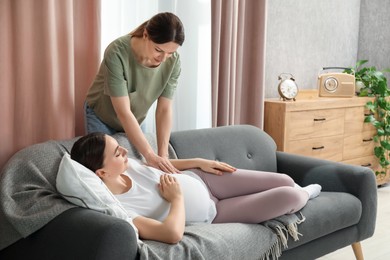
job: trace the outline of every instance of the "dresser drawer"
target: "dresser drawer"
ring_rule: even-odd
[[[289,113],[288,124],[286,129],[288,129],[287,133],[287,141],[297,140],[301,140],[311,138],[339,135],[344,133],[344,115],[345,109],[323,109],[321,110],[317,110],[303,111],[293,112]]]
[[[370,111],[366,108],[362,106],[360,107],[345,108],[345,123],[344,130],[345,128],[345,133],[357,133],[367,131],[374,131],[375,127],[370,123],[365,123],[364,121],[366,116],[370,114]]]
[[[373,155],[376,144],[373,139],[373,137],[375,133],[375,131],[366,131],[366,132],[349,135],[344,136],[344,141],[343,160],[347,160],[359,157]]]
[[[338,136],[314,138],[303,140],[297,140],[288,142],[286,151],[292,153],[308,156],[324,159],[335,161],[341,161],[343,154],[343,135],[338,135]]]

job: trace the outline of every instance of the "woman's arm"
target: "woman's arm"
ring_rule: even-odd
[[[165,172],[177,172],[177,171],[166,158],[163,158],[154,153],[153,149],[149,144],[142,131],[134,115],[131,111],[130,106],[130,99],[126,96],[124,97],[110,97],[115,111],[120,121],[129,140],[144,157],[148,165],[160,169]]]
[[[158,155],[165,158],[168,158],[168,151],[169,139],[171,131],[172,119],[172,110],[171,106],[172,102],[170,99],[163,97],[159,97],[157,104],[155,118],[156,122],[156,126],[158,151]]]
[[[174,167],[169,160],[168,153],[169,138],[170,138],[172,120],[171,101],[170,99],[163,97],[159,97],[157,105],[155,118],[156,122],[157,137],[158,155],[166,161],[159,165],[161,170],[168,173],[177,173],[180,171]]]
[[[179,170],[185,170],[193,168],[199,168],[206,172],[218,175],[222,175],[222,172],[228,172],[233,173],[236,169],[236,168],[226,163],[217,161],[210,160],[199,158],[194,158],[190,159],[172,159],[170,160],[173,165]]]
[[[169,213],[165,220],[161,222],[153,219],[140,216],[132,220],[139,232],[139,236],[143,239],[154,240],[171,244],[178,243],[183,237],[185,225],[185,216],[184,201],[179,184],[173,176],[168,174],[165,174],[160,176],[160,182],[159,186],[162,197],[171,203]]]

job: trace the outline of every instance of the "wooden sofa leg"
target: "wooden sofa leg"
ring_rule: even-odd
[[[360,242],[355,242],[357,243],[353,243],[352,246],[356,259],[357,260],[364,260],[361,244]]]

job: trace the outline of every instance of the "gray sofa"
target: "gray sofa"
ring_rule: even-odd
[[[288,248],[282,248],[282,254],[279,259],[314,259],[343,247],[353,245],[359,257],[359,242],[372,236],[375,228],[377,203],[377,188],[374,174],[371,169],[289,154],[276,151],[276,144],[266,133],[255,127],[247,125],[237,125],[206,129],[172,132],[170,143],[170,156],[181,158],[200,157],[227,162],[239,168],[243,168],[286,173],[302,186],[312,183],[320,183],[323,189],[319,197],[309,201],[301,212],[307,219],[299,225],[300,236],[298,241],[288,239]],[[50,141],[25,148],[14,155],[1,171],[0,182],[0,259],[159,259],[151,250],[148,256],[138,251],[135,232],[126,221],[91,210],[74,206],[62,198],[55,190],[55,178],[62,155],[69,150],[77,138],[69,140]],[[183,244],[171,245],[148,241],[150,248],[162,248],[167,254],[160,259],[239,259],[259,259],[267,257],[262,249],[267,245],[256,238],[266,239],[269,231],[266,227],[256,224],[227,223],[195,226],[188,226]],[[114,135],[120,144],[128,148],[131,156],[139,157],[138,153],[129,143],[122,133]],[[27,210],[18,208],[18,200],[27,194],[30,199]],[[34,210],[48,212],[38,221],[34,221]],[[213,243],[220,246],[220,241],[224,240],[223,254],[214,251]],[[191,240],[192,235],[199,231],[204,238]],[[155,146],[154,136],[148,135],[148,140]],[[184,243],[190,241],[192,249]],[[221,254],[217,258],[214,253]]]

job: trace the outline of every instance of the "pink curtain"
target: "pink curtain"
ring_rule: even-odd
[[[17,151],[26,146],[52,139],[65,139],[84,134],[83,112],[82,107],[86,92],[98,69],[100,57],[100,0],[0,0],[0,81],[1,87],[0,101],[2,105],[0,111],[0,169],[4,166],[5,162]]]
[[[250,124],[262,128],[263,124],[265,68],[266,13],[266,0],[212,0],[212,126],[217,126],[239,124]]]

